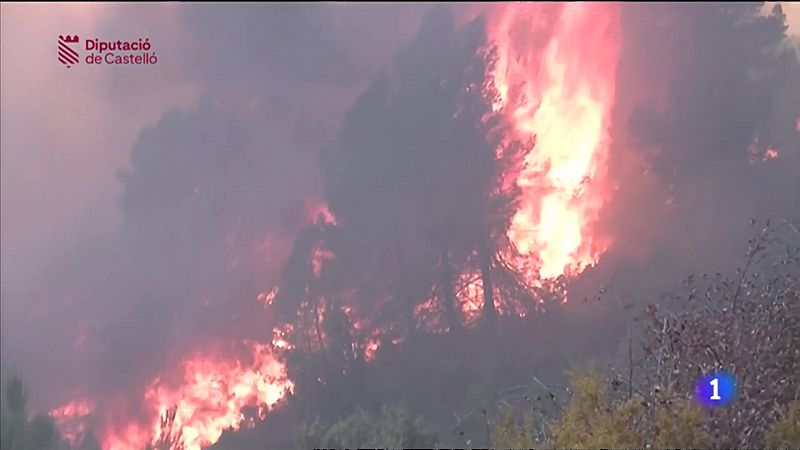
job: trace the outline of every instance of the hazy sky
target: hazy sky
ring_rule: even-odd
[[[115,202],[122,190],[114,171],[127,165],[132,147],[143,128],[155,125],[164,113],[173,109],[192,111],[202,98],[246,110],[247,98],[256,96],[244,80],[252,82],[266,79],[255,64],[235,60],[237,52],[213,47],[232,43],[204,33],[203,15],[215,5],[151,4],[2,4],[2,142],[2,237],[4,281],[17,271],[33,270],[55,246],[66,244],[79,228],[92,227],[91,234],[113,231],[119,219]],[[359,64],[371,63],[367,69],[374,70],[389,56],[384,54],[405,34],[413,33],[420,7],[384,7],[338,4],[314,8],[323,12],[331,33]],[[92,36],[109,40],[149,38],[160,60],[156,66],[91,67],[81,64],[68,70],[56,61],[56,41],[58,34],[77,34],[84,38]],[[209,33],[230,32],[222,21],[235,22],[236,15],[246,11],[247,6],[225,5],[225,13],[214,18],[218,26],[208,26]],[[270,44],[241,41],[241,47]],[[291,83],[291,76],[284,76],[280,83]],[[292,51],[285,41],[280,43],[286,52]],[[389,9],[393,20],[386,20]]]

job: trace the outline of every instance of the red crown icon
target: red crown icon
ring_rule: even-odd
[[[68,68],[79,63],[79,55],[77,51],[71,48],[69,44],[79,43],[79,36],[77,35],[72,36],[68,35],[58,35],[58,61],[65,65]]]

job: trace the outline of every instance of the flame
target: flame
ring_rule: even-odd
[[[465,322],[468,326],[477,322],[483,307],[483,285],[482,280],[478,271],[464,272],[458,275],[458,284],[460,287],[456,292],[456,297],[460,304],[460,310]]]
[[[306,221],[309,223],[314,223],[320,220],[324,223],[335,225],[338,225],[335,217],[326,204],[317,200],[311,200],[306,203],[305,212]]]
[[[288,336],[290,336],[294,328],[292,325],[287,324],[280,327],[273,327],[273,334],[272,345],[274,349],[283,350],[291,350],[296,347],[288,340]]]
[[[92,414],[95,408],[94,402],[87,398],[76,398],[61,406],[50,411],[49,414],[53,419],[59,428],[64,439],[73,447],[77,446],[86,431],[86,423],[85,419]]]
[[[616,69],[620,51],[619,6],[606,4],[571,3],[567,4],[525,4],[492,6],[487,18],[488,39],[495,47],[497,60],[488,76],[497,92],[492,105],[507,124],[506,142],[522,141],[525,150],[503,180],[517,185],[522,193],[507,235],[517,252],[512,261],[531,281],[579,272],[597,261],[609,244],[594,228],[611,191],[607,173],[612,108],[614,104]],[[100,435],[104,450],[142,449],[161,435],[162,418],[174,409],[173,429],[180,431],[180,440],[187,450],[196,450],[216,443],[225,429],[238,429],[245,423],[244,408],[251,407],[260,418],[293,388],[282,364],[273,357],[267,344],[247,343],[252,359],[248,362],[218,354],[188,356],[177,368],[178,378],[156,377],[138,394],[145,409],[139,418],[108,420]],[[479,271],[466,271],[458,275],[456,297],[460,303],[460,319],[467,326],[476,323],[483,306],[483,287]],[[389,327],[370,327],[370,322],[349,309],[345,311],[361,335],[365,360],[373,360],[381,345],[400,345],[402,337],[390,338]],[[87,418],[103,412],[91,400],[80,398],[50,412],[57,419]],[[337,219],[322,201],[308,201],[304,213],[308,223],[337,225]],[[326,264],[336,256],[321,242],[313,247],[310,264],[315,278],[320,279]],[[248,258],[240,253],[238,226],[224,238],[225,249],[234,252],[230,265],[231,269],[247,264]],[[252,246],[259,261],[284,247],[283,235],[270,236]],[[276,352],[292,349],[292,325],[273,328],[271,347]],[[437,306],[433,298],[415,310],[417,318],[434,316]],[[257,294],[257,301],[269,306],[278,294],[277,288]],[[316,319],[321,319],[325,312],[326,299],[314,302]],[[76,346],[82,347],[88,330],[81,328]]]
[[[262,292],[258,294],[257,299],[259,302],[266,306],[271,305],[274,301],[279,291],[279,287],[275,287],[268,292]]]
[[[607,178],[611,117],[615,96],[616,69],[620,51],[619,11],[617,5],[585,3],[550,4],[530,3],[498,6],[489,13],[488,37],[495,47],[497,60],[490,75],[497,93],[493,106],[510,125],[510,138],[528,144],[524,156],[512,173],[521,192],[521,198],[507,235],[519,254],[515,262],[529,279],[553,278],[565,273],[577,273],[596,262],[610,243],[595,232],[595,224],[611,190]]]
[[[753,139],[748,148],[749,162],[754,163],[761,161],[766,161],[779,158],[781,155],[777,149],[769,145],[765,146],[760,143],[758,134]]]
[[[365,360],[369,362],[373,360],[380,346],[380,340],[376,336],[372,338],[368,338],[365,345],[364,352],[364,356]]]
[[[283,367],[274,359],[263,344],[253,344],[252,351],[254,363],[252,367],[245,367],[237,360],[217,360],[212,358],[200,357],[185,361],[183,367],[183,384],[177,387],[160,384],[157,378],[145,396],[149,403],[157,405],[158,417],[162,417],[172,405],[177,406],[175,425],[182,430],[183,442],[187,450],[199,449],[217,441],[225,429],[238,429],[243,419],[242,408],[246,406],[258,406],[261,418],[266,411],[262,408],[271,406],[278,402],[291,385],[283,375]]]
[[[321,275],[323,267],[326,261],[334,259],[335,255],[331,251],[327,249],[324,242],[320,241],[314,247],[313,252],[311,258],[311,264],[313,273],[315,278],[319,279]]]
[[[83,417],[91,414],[94,408],[94,404],[91,400],[84,398],[79,398],[73,400],[62,406],[51,411],[49,415],[55,419],[65,419],[77,417]]]
[[[236,359],[198,355],[185,359],[181,365],[179,382],[173,382],[157,377],[149,384],[143,396],[148,409],[149,421],[130,420],[119,426],[108,425],[102,432],[102,448],[106,450],[138,450],[156,441],[161,434],[161,420],[172,407],[176,410],[172,430],[180,432],[180,441],[187,450],[196,450],[215,443],[226,429],[238,429],[244,421],[243,407],[254,407],[260,420],[264,418],[268,409],[277,403],[285,394],[293,389],[293,384],[286,378],[284,366],[272,356],[267,345],[259,343],[247,343],[253,359],[248,365]],[[85,429],[85,423],[74,424],[74,419],[84,419],[94,413],[95,403],[88,399],[79,398],[49,412],[62,429],[69,428],[75,431],[72,439],[76,442]]]
[[[767,148],[764,154],[764,159],[774,159],[779,157],[780,156],[779,152],[775,149],[771,147]]]

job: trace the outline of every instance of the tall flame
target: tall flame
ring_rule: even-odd
[[[525,146],[522,156],[508,172],[507,177],[522,193],[507,234],[517,251],[513,262],[531,281],[579,272],[596,261],[610,243],[596,232],[598,218],[611,193],[607,175],[611,119],[615,95],[616,68],[620,52],[619,6],[606,4],[570,3],[566,4],[509,4],[492,6],[487,18],[488,39],[496,50],[496,62],[488,75],[498,93],[492,104],[508,125],[507,141],[521,141]],[[238,429],[244,421],[243,407],[256,407],[259,418],[293,386],[285,375],[283,367],[262,344],[249,344],[253,363],[245,363],[231,357],[197,356],[183,360],[178,381],[156,378],[139,394],[147,409],[143,420],[122,420],[123,426],[110,425],[100,432],[104,450],[140,449],[160,437],[163,416],[174,411],[172,427],[180,432],[180,440],[187,450],[198,450],[217,441],[225,429]],[[479,313],[482,287],[479,275],[467,272],[458,278],[463,287],[458,293],[467,322],[474,322]],[[106,412],[99,400],[78,399],[51,413],[54,417],[64,422]],[[336,219],[322,202],[309,202],[306,213],[310,222],[336,224]],[[325,261],[335,256],[322,245],[314,248],[313,273],[319,278]],[[372,360],[382,341],[377,334],[366,334],[365,357]],[[258,300],[266,304],[273,303],[277,290],[259,293]],[[274,343],[278,349],[291,346],[278,332]]]
[[[616,68],[620,52],[619,10],[617,5],[582,3],[552,4],[528,3],[497,6],[488,15],[488,37],[496,49],[496,63],[491,74],[498,95],[493,107],[510,123],[512,139],[527,143],[524,156],[512,174],[522,195],[508,233],[520,256],[516,263],[531,279],[556,277],[564,273],[577,273],[596,262],[609,243],[594,231],[597,219],[610,194],[607,172],[611,115],[615,97]]]

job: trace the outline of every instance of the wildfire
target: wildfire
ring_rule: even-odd
[[[257,299],[258,301],[266,306],[271,305],[274,301],[278,293],[278,287],[274,287],[273,289],[268,292],[262,292],[258,294]]]
[[[615,95],[616,68],[620,53],[619,6],[605,4],[571,3],[567,4],[522,4],[493,6],[487,17],[489,42],[496,48],[496,63],[488,75],[498,94],[492,105],[508,124],[507,140],[525,143],[522,157],[508,173],[508,180],[520,188],[521,196],[507,236],[517,251],[511,261],[530,281],[577,273],[595,263],[610,243],[596,232],[596,223],[611,191],[607,178],[611,119]],[[100,436],[104,450],[140,449],[164,436],[162,417],[170,418],[169,428],[187,450],[196,450],[217,442],[225,429],[238,429],[246,421],[244,410],[250,408],[259,419],[293,387],[282,364],[274,358],[266,344],[246,343],[253,358],[248,363],[229,355],[195,355],[184,360],[177,369],[178,378],[157,377],[135,394],[146,408],[139,419],[108,421]],[[466,271],[457,276],[461,320],[467,325],[477,322],[483,305],[483,285],[479,271]],[[365,360],[372,360],[382,344],[399,345],[403,337],[388,338],[387,329],[370,329],[366,320],[349,310],[345,311],[363,337]],[[50,413],[57,420],[93,417],[108,412],[97,398],[97,405],[86,399],[78,399]],[[322,241],[313,247],[310,264],[315,279],[323,277],[326,264],[337,257]],[[309,223],[336,225],[338,221],[323,202],[309,201],[304,212]],[[272,346],[277,351],[292,349],[292,325],[274,328]],[[414,310],[416,318],[434,316],[437,306],[433,298]],[[325,313],[326,299],[313,303],[319,340],[326,339],[318,325]],[[276,288],[256,294],[257,301],[266,306],[271,305],[279,292]],[[269,254],[278,240],[272,237],[255,246],[259,255]],[[236,232],[225,237],[226,248],[238,249]],[[243,259],[237,254],[230,266],[238,267]],[[81,329],[80,343],[86,339],[86,329]],[[430,328],[443,329],[442,324],[432,323]]]
[[[77,398],[60,407],[52,410],[49,414],[60,428],[62,435],[71,446],[76,446],[86,431],[86,427],[85,418],[92,414],[95,408],[94,402],[86,398]]]
[[[767,159],[773,159],[778,158],[780,154],[779,153],[778,151],[771,147],[768,147],[764,154],[764,158]]]
[[[71,401],[61,407],[55,409],[50,412],[50,416],[57,420],[61,419],[65,419],[88,416],[94,408],[94,404],[89,400],[84,398],[80,398]]]
[[[260,344],[253,344],[252,351],[254,364],[250,367],[243,367],[239,361],[219,360],[202,357],[185,361],[183,368],[184,376],[182,385],[175,388],[161,384],[156,380],[146,394],[148,401],[156,406],[160,417],[164,416],[170,407],[176,406],[175,426],[182,430],[183,442],[187,450],[198,449],[217,441],[225,429],[238,429],[243,419],[242,410],[245,406],[256,406],[259,411],[259,417],[263,417],[268,407],[273,405],[282,398],[287,388],[291,388],[291,383],[283,379],[282,366],[272,358],[266,347]]]
[[[242,410],[246,407],[253,408],[259,419],[263,419],[268,408],[276,404],[293,385],[286,378],[283,365],[273,358],[266,344],[248,343],[252,358],[251,364],[244,364],[240,360],[218,357],[196,356],[185,360],[181,366],[181,377],[175,384],[158,377],[149,384],[144,394],[149,421],[131,420],[121,426],[108,426],[102,437],[103,450],[138,450],[155,441],[162,435],[162,420],[171,409],[175,414],[169,429],[186,450],[196,450],[215,443],[225,429],[238,429],[245,420]],[[51,411],[50,415],[61,424],[69,420],[85,418],[94,412],[95,404],[89,400],[81,398],[72,401],[61,407]],[[86,431],[82,425],[73,427],[78,432]]]
[[[462,287],[456,291],[456,296],[461,306],[461,313],[467,325],[473,325],[479,318],[483,303],[483,287],[479,272],[464,272],[459,275],[458,285]]]
[[[519,254],[515,262],[530,279],[553,278],[565,273],[576,273],[595,263],[610,244],[595,233],[595,224],[610,192],[607,177],[611,116],[615,95],[616,68],[620,52],[619,12],[616,5],[583,3],[549,4],[528,3],[498,6],[489,14],[488,34],[497,51],[497,60],[491,75],[498,95],[493,106],[510,124],[512,139],[528,143],[524,156],[511,175],[523,193],[507,235]]]
[[[305,214],[307,222],[312,223],[322,220],[325,223],[336,225],[337,223],[335,216],[330,211],[326,203],[315,200],[311,200],[306,203]]]
[[[326,261],[334,259],[335,255],[329,250],[325,246],[324,242],[320,242],[315,245],[313,251],[311,259],[312,270],[315,278],[320,278],[322,271],[324,265]]]
[[[757,135],[750,144],[748,150],[749,161],[752,163],[771,160],[779,158],[781,155],[779,151],[772,146],[761,144]]]

